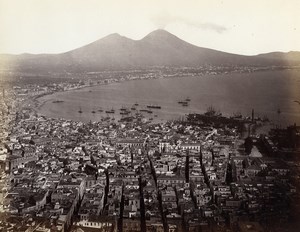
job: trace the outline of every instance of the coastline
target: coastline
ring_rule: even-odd
[[[222,72],[220,73],[202,73],[196,76],[187,74],[185,75],[164,76],[158,77],[143,78],[127,79],[120,80],[115,81],[117,79],[113,79],[114,81],[108,83],[102,83],[96,82],[96,84],[77,87],[72,89],[62,90],[53,92],[45,93],[42,94],[37,96],[32,97],[34,102],[35,101],[36,101],[38,105],[33,110],[35,111],[47,102],[41,102],[37,101],[42,97],[52,95],[54,94],[67,92],[72,91],[76,91],[82,89],[91,88],[105,85],[109,85],[123,82],[138,81],[144,81],[156,79],[168,79],[189,78],[203,78],[204,76],[215,77],[221,75],[226,75],[235,74],[239,72]],[[259,72],[264,72],[267,70],[255,70],[257,71],[248,72],[244,71],[239,73],[251,74]],[[108,79],[103,79],[106,80]]]
[[[61,90],[53,92],[45,93],[36,96],[30,97],[26,100],[30,100],[34,103],[34,107],[30,108],[36,113],[38,113],[37,111],[47,102],[50,100],[40,101],[38,100],[42,98],[43,97],[48,96],[56,94],[61,93],[76,91],[80,90],[85,89],[93,88],[106,85],[111,85],[113,84],[126,82],[133,81],[144,81],[156,79],[164,79],[183,78],[191,78],[196,76],[184,75],[186,76],[166,76],[159,78],[154,78],[156,77],[141,79],[143,78],[131,79],[127,79],[120,81],[120,80],[107,83],[98,83],[91,85],[80,86],[72,89]],[[211,76],[215,76],[215,74],[205,74]],[[200,75],[196,77],[201,77],[201,75]]]
[[[51,100],[39,101],[42,97],[54,95],[55,94],[68,92],[75,91],[82,89],[94,87],[105,85],[108,85],[101,83],[103,84],[98,84],[90,86],[82,86],[72,89],[61,90],[54,92],[45,93],[38,95],[30,97],[29,98],[25,100],[32,101],[34,106],[35,107],[30,107],[36,114],[38,110],[47,102]],[[111,84],[110,82],[109,84]]]
[[[58,110],[62,112],[68,108],[68,114],[77,113],[79,105],[83,106],[85,114],[80,116],[76,115],[65,119],[71,119],[76,118],[77,122],[86,117],[83,121],[99,121],[101,115],[105,117],[104,113],[91,114],[95,110],[99,107],[105,109],[112,108],[117,109],[123,106],[127,107],[132,103],[138,101],[140,104],[140,108],[144,107],[148,104],[162,104],[163,111],[157,111],[160,115],[164,114],[167,120],[175,120],[185,114],[194,113],[204,113],[207,106],[211,105],[221,112],[224,116],[229,117],[235,113],[240,111],[243,116],[250,116],[251,109],[255,109],[255,116],[262,118],[266,116],[274,123],[277,123],[277,113],[269,106],[264,108],[265,104],[271,104],[270,97],[276,97],[277,90],[265,94],[264,90],[257,84],[267,84],[273,79],[279,84],[285,81],[284,75],[291,75],[288,73],[276,72],[276,76],[272,71],[264,75],[265,72],[248,73],[236,74],[232,75],[229,73],[222,75],[191,76],[154,78],[122,79],[123,80],[107,79],[109,83],[95,81],[90,85],[79,86],[68,89],[45,93],[30,97],[31,101],[35,103],[31,107],[35,112],[45,116],[53,117],[57,113],[57,118],[66,118],[66,113],[60,114]],[[256,85],[248,87],[259,89],[262,95],[258,95],[256,102],[260,102],[260,99],[268,98],[257,105],[253,105],[253,100],[244,104],[237,103],[237,101],[243,102],[246,98],[239,100],[239,94],[245,94],[240,90],[238,95],[228,95],[228,102],[227,95],[218,95],[218,92],[213,92],[212,96],[212,100],[207,101],[206,96],[211,97],[209,92],[203,91],[203,88],[210,88],[223,91],[225,88],[238,87],[247,88],[247,85],[254,76]],[[60,100],[66,101],[62,104],[63,108],[57,104],[57,106],[48,104],[46,108],[43,106],[50,101],[46,96],[68,92],[75,92],[81,90],[88,90],[90,89],[92,93],[83,92],[85,98],[77,103],[77,99],[73,101],[75,95],[72,93],[72,98],[57,97],[57,99],[51,98],[51,101]],[[299,122],[298,108],[292,112],[287,109],[281,108],[283,113],[281,115],[281,124],[291,125],[292,121]],[[144,85],[152,88],[159,87],[159,91],[165,91],[164,95],[156,91],[158,95],[148,94],[145,97],[139,98],[140,94],[145,95],[143,91],[139,93],[133,88],[140,88],[144,89]],[[193,98],[190,107],[186,108],[179,108],[176,102],[181,98],[189,96]],[[289,99],[284,96],[278,99],[279,103],[277,101],[273,103],[277,109],[285,104],[286,100],[291,101],[299,95],[297,94]],[[202,90],[198,88],[194,89],[191,93],[185,88],[193,88],[192,84],[186,84],[187,82],[200,85],[204,84]],[[134,81],[152,81],[148,83],[138,82],[140,84],[130,84],[122,85]],[[171,94],[168,88],[175,88],[175,94]],[[130,96],[125,93],[133,90],[134,92]],[[117,87],[110,87],[107,89],[104,87],[114,85]],[[248,95],[253,93],[245,89]],[[222,87],[215,87],[217,83]],[[183,87],[184,91],[177,91]],[[195,90],[200,93],[195,95]],[[121,97],[117,97],[120,91]],[[44,112],[39,111],[43,107]],[[181,113],[176,116],[177,111]],[[78,93],[80,98],[81,93]],[[137,97],[136,100],[132,97]],[[92,90],[99,87],[99,89]],[[51,111],[49,115],[46,114]],[[73,106],[77,105],[77,108]],[[98,91],[102,92],[96,93]]]

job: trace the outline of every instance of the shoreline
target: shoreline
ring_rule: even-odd
[[[69,92],[75,92],[81,90],[88,89],[86,90],[97,88],[103,86],[107,86],[115,84],[117,85],[121,85],[126,82],[135,81],[149,81],[159,79],[174,79],[178,80],[179,79],[183,79],[188,77],[188,79],[203,79],[206,83],[205,79],[209,80],[209,84],[211,81],[208,79],[213,78],[213,82],[218,81],[217,79],[221,79],[226,78],[231,75],[231,73],[227,73],[223,75],[221,74],[213,75],[211,74],[207,75],[193,76],[187,75],[183,76],[179,76],[175,78],[173,77],[153,78],[149,78],[125,79],[121,80],[107,79],[108,83],[103,82],[95,81],[90,85],[86,85],[69,88],[64,90],[60,89],[59,91],[53,91],[46,93],[41,94],[30,97],[29,100],[33,103],[30,107],[32,110],[38,114],[42,115],[46,117],[52,117],[50,115],[54,115],[53,110],[48,116],[47,112],[41,113],[41,109],[44,105],[50,101],[54,100],[54,96],[52,99],[47,99],[47,96],[51,96],[51,95]],[[201,114],[205,112],[205,105],[208,104],[204,99],[204,103],[198,103],[203,105],[200,108],[196,105],[192,103],[191,105],[191,109],[186,111],[186,110],[170,108],[170,109],[162,113],[158,112],[158,115],[161,120],[155,120],[159,122],[171,120],[175,120],[180,117],[181,117],[190,113],[197,113]],[[104,113],[98,113],[93,115],[95,116],[92,116],[91,111],[91,106],[89,106],[86,111],[84,108],[85,114],[87,111],[87,115],[81,116],[76,115],[76,116],[70,118],[66,117],[66,113],[60,116],[56,116],[55,118],[64,118],[68,120],[72,120],[79,121],[86,122],[90,120],[93,121],[100,121],[100,116],[105,117]],[[274,113],[271,109],[267,108],[260,110],[259,109],[260,105],[256,106],[254,106],[254,108],[258,107],[258,110],[256,116],[257,117],[267,116],[270,120],[270,122],[276,123],[276,119],[272,118]],[[238,105],[232,105],[231,109],[230,106],[226,112],[226,107],[224,108],[220,107],[216,101],[216,99],[211,100],[216,102],[215,103],[211,105],[218,107],[217,108],[222,112],[223,116],[227,117],[231,117],[234,109],[234,107],[238,107]],[[286,124],[287,125],[291,125],[290,121],[294,120],[298,121],[298,114],[291,114],[291,120],[289,120],[289,112],[291,111],[286,111],[283,117],[287,119]],[[248,74],[247,72],[245,76],[243,73],[241,77],[237,74],[233,73],[233,78],[230,78],[230,82],[228,83],[235,81],[235,79],[240,78],[241,78],[242,84],[244,78],[248,79],[249,76],[255,74],[253,73]],[[107,104],[112,104],[114,108],[118,107],[114,98],[112,98],[115,102],[111,102],[107,99],[111,99],[109,98],[105,99],[106,98],[101,98],[104,99],[101,104],[100,103],[100,107],[104,107],[107,108],[108,106],[103,103],[104,102],[109,103]],[[241,109],[243,117],[246,117],[250,115],[250,113],[247,114],[248,110],[246,107],[241,108]],[[140,100],[142,101],[141,107],[142,106],[143,107],[147,104],[145,99]],[[129,102],[133,101],[133,97],[130,97],[127,105],[131,104]],[[169,102],[171,101],[167,102],[166,107],[170,106]],[[227,84],[227,80],[223,80],[221,84],[226,82]],[[83,120],[79,118],[88,118],[88,120]],[[258,78],[263,77],[265,76],[263,75],[259,75],[261,76],[257,76]],[[83,106],[85,106],[83,102],[77,104],[80,104]],[[199,97],[198,97],[195,102],[199,102]],[[147,115],[145,116],[151,117],[153,117],[151,115]],[[176,104],[173,107],[178,108]],[[178,110],[178,116],[175,115]],[[159,81],[158,85],[160,85],[160,80],[156,80]],[[47,111],[48,108],[46,106],[45,110]],[[173,100],[173,95],[175,94],[171,94]],[[202,83],[202,80],[200,80],[200,83]],[[132,84],[128,85],[132,87]],[[127,99],[125,95],[124,99]],[[154,100],[154,101],[158,100],[154,98]],[[174,98],[174,101],[176,101],[176,98]],[[108,115],[112,117],[114,116],[112,115]],[[99,95],[93,95],[95,96],[93,97],[97,96]],[[59,98],[55,100],[59,100],[60,100]],[[61,108],[59,106],[57,109]],[[194,102],[194,99],[192,95],[193,100]],[[180,81],[177,83],[181,83]],[[44,98],[42,97],[46,97],[46,99]],[[93,107],[97,107],[97,105]],[[194,83],[193,80],[192,83]],[[71,110],[74,111],[74,109]],[[146,84],[141,84],[144,85]],[[184,95],[186,94],[185,92]],[[99,108],[99,103],[98,106]],[[117,117],[119,116],[118,114]]]
[[[207,73],[194,76],[192,75],[183,75],[171,76],[155,77],[145,78],[127,79],[115,81],[108,83],[99,83],[87,86],[83,86],[72,89],[70,89],[59,91],[54,92],[44,93],[40,95],[32,97],[34,102],[35,100],[38,104],[38,99],[42,97],[52,95],[54,94],[67,92],[72,91],[76,91],[81,89],[90,88],[101,86],[108,85],[125,82],[136,81],[143,81],[159,79],[169,79],[188,78],[202,78],[206,76],[212,77],[216,77],[220,75],[224,75],[237,74],[237,72],[233,72],[229,73],[227,72],[223,72],[225,73]],[[267,70],[258,70],[260,71],[247,72],[243,72],[241,73],[248,74],[252,74],[258,72],[263,72]],[[44,102],[39,102],[40,104],[36,107],[35,108],[40,108],[46,101]],[[270,70],[268,71],[272,71],[274,70]],[[32,110],[36,111],[36,109]]]
[[[36,111],[39,110],[45,103],[49,101],[50,100],[40,101],[38,100],[42,98],[42,97],[54,95],[55,94],[68,92],[72,91],[76,91],[82,89],[88,88],[101,86],[104,85],[108,85],[106,84],[95,84],[97,85],[88,86],[84,86],[72,89],[62,90],[54,92],[45,93],[38,95],[30,97],[24,101],[32,101],[34,105],[34,107],[30,107],[30,109],[34,111],[35,113],[39,113]],[[24,108],[23,104],[22,103],[22,108]]]
[[[134,81],[144,81],[158,79],[164,79],[183,78],[198,78],[203,76],[204,75],[194,76],[185,75],[183,76],[175,76],[177,77],[171,76],[167,76],[160,78],[149,78],[143,79],[141,78],[124,80],[120,81],[116,81],[108,83],[99,83],[87,86],[81,86],[76,88],[64,90],[62,90],[54,92],[44,93],[40,95],[34,96],[29,98],[28,100],[33,102],[34,103],[34,107],[30,107],[35,113],[39,114],[41,114],[37,112],[48,100],[43,101],[39,101],[42,97],[49,96],[56,94],[74,91],[79,91],[77,90],[92,88],[106,85],[110,85],[120,83]],[[229,74],[231,73],[222,73],[218,74],[205,74],[211,76],[216,76],[222,74],[230,75]]]

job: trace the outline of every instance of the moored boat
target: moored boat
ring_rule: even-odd
[[[121,109],[120,107],[120,111],[127,111],[127,107],[126,109],[123,105]]]
[[[157,105],[147,105],[147,108],[160,109],[161,109],[161,106]]]
[[[63,103],[65,101],[61,100],[54,100],[53,103]]]
[[[114,114],[115,112],[115,110],[113,108],[110,110],[104,111],[109,114]]]
[[[182,102],[182,106],[188,106],[188,102],[184,102],[183,104]]]

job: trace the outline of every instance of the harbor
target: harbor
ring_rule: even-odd
[[[265,117],[283,126],[296,122],[300,122],[300,108],[298,102],[293,102],[300,98],[300,93],[296,90],[298,82],[299,71],[295,70],[287,70],[283,71],[269,71],[257,73],[251,77],[251,84],[247,73],[232,74],[230,75],[222,74],[215,76],[210,75],[198,77],[187,77],[172,79],[154,79],[119,82],[62,92],[59,92],[43,96],[37,99],[39,105],[36,110],[39,114],[55,118],[64,118],[82,122],[98,121],[109,116],[119,120],[123,117],[133,115],[137,112],[142,114],[148,119],[153,118],[153,121],[158,122],[178,119],[190,113],[205,113],[208,107],[212,106],[226,116],[233,116],[238,112],[243,115],[250,115],[252,109],[255,109],[256,115],[261,118]],[[275,83],[272,89],[266,91],[265,87],[271,79]],[[296,89],[292,91],[288,90],[284,82],[288,81],[295,84],[288,86]],[[232,87],[236,91],[227,91]],[[126,111],[120,111],[121,108],[126,108]],[[53,103],[54,100],[62,102],[58,103]],[[282,95],[277,95],[280,90]],[[193,86],[199,86],[199,88],[193,88]],[[147,92],[148,87],[152,90]],[[163,87],[170,86],[170,89]]]

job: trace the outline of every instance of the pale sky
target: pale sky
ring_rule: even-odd
[[[164,29],[184,40],[198,46],[239,54],[252,55],[274,51],[300,51],[300,0],[147,0],[19,0],[0,0],[0,53],[57,53],[69,51],[92,42],[112,33],[117,33],[132,39],[141,39],[153,30]]]

